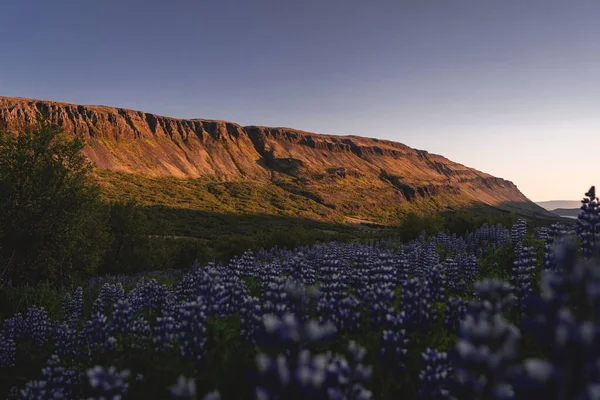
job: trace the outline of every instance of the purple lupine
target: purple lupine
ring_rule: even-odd
[[[111,335],[115,335],[122,334],[124,335],[129,333],[131,329],[133,324],[134,314],[132,307],[127,299],[119,299],[114,303],[113,308],[112,317],[109,328]]]
[[[525,238],[527,231],[527,225],[526,220],[522,218],[518,218],[513,225],[511,232],[511,243],[515,251],[515,255],[518,257],[523,248],[523,239]]]
[[[201,362],[205,354],[206,330],[206,305],[204,305],[201,296],[196,300],[179,305],[176,309],[175,327],[177,340],[179,345],[179,354],[181,358],[195,361],[197,363]]]
[[[109,338],[112,338],[107,317],[102,314],[94,314],[86,323],[82,330],[79,333],[78,340],[87,350],[89,356],[95,353],[101,353],[111,349],[114,347],[114,342]]]
[[[401,293],[401,308],[406,314],[407,329],[423,332],[428,330],[437,319],[437,314],[432,305],[433,299],[432,289],[428,281],[418,278],[414,278],[404,283]]]
[[[4,320],[2,324],[2,333],[5,337],[10,338],[16,339],[22,337],[26,335],[28,329],[26,320],[21,313],[17,313],[12,317]]]
[[[66,293],[63,300],[63,314],[64,320],[68,323],[71,328],[76,328],[79,320],[82,314],[83,304],[83,288],[80,286],[76,288],[72,296],[70,293]]]
[[[600,381],[600,366],[597,362],[600,358],[600,334],[597,328],[597,322],[600,315],[600,267],[597,260],[590,260],[584,252],[583,258],[577,258],[577,248],[574,238],[567,236],[558,242],[554,247],[555,253],[556,271],[548,270],[542,274],[541,294],[531,298],[531,315],[524,320],[523,329],[532,334],[544,351],[545,359],[528,358],[513,378],[515,390],[520,397],[538,398],[542,397],[550,400],[595,398],[595,389]]]
[[[555,223],[548,229],[548,233],[545,240],[546,245],[545,245],[544,268],[546,270],[555,270],[554,244],[558,240],[562,238],[566,233],[565,227],[559,223]]]
[[[6,337],[0,334],[0,369],[5,369],[10,368],[15,366],[16,360],[16,344],[14,339],[10,337]]]
[[[42,400],[47,398],[49,394],[46,390],[46,382],[42,380],[38,380],[36,381],[30,381],[25,384],[24,389],[21,390],[18,398],[22,400],[38,400],[38,399]]]
[[[240,307],[240,335],[246,340],[255,343],[256,337],[262,326],[262,311],[258,298],[247,295],[242,301]]]
[[[42,380],[46,383],[45,388],[47,392],[52,394],[53,398],[62,398],[57,395],[59,395],[63,398],[72,398],[76,397],[76,393],[81,384],[82,375],[73,369],[61,365],[61,359],[56,355],[52,355],[48,360],[45,368],[42,369]]]
[[[119,371],[113,366],[112,366],[107,369],[99,365],[87,370],[88,382],[95,396],[103,398],[121,399],[127,394],[129,386],[128,380],[130,376],[129,370]]]
[[[532,281],[536,263],[536,256],[533,247],[523,247],[521,251],[517,256],[512,270],[510,282],[513,287],[515,296],[518,303],[518,308],[521,313],[525,313],[525,305],[529,296],[533,295]]]
[[[194,379],[189,379],[183,376],[180,376],[175,384],[169,388],[171,395],[171,399],[176,400],[196,400],[196,385]],[[206,400],[220,400],[221,398],[220,394],[217,390],[207,394],[201,399]]]
[[[480,299],[471,303],[469,307],[469,312],[461,322],[457,341],[454,348],[452,361],[457,385],[455,389],[460,398],[488,399],[495,398],[505,398],[510,391],[510,374],[517,362],[517,352],[520,341],[520,332],[518,328],[504,319],[502,313],[512,303],[511,287],[503,282],[492,280],[487,280],[476,284],[476,294]]]
[[[384,330],[381,336],[380,343],[381,349],[380,353],[383,364],[391,370],[404,370],[406,367],[405,363],[408,357],[408,343],[409,341],[405,329],[399,329],[397,330]]]
[[[459,329],[460,323],[467,313],[468,308],[468,304],[464,299],[451,297],[448,300],[444,313],[444,326],[448,331],[453,333],[457,333]]]
[[[595,188],[593,185],[582,200],[581,210],[578,216],[576,227],[576,231],[582,242],[581,245],[583,256],[588,258],[591,257],[594,248],[597,244],[597,239],[600,235],[600,204],[598,199],[596,196]]]
[[[454,293],[458,291],[459,285],[459,276],[460,272],[458,264],[455,259],[449,257],[444,260],[445,274],[446,274],[448,291]]]
[[[153,330],[153,334],[152,341],[155,352],[162,353],[174,347],[177,334],[176,320],[173,313],[169,310],[163,310],[163,314],[159,317],[157,317]]]
[[[326,391],[329,399],[368,400],[372,399],[372,392],[363,386],[372,379],[372,366],[365,364],[366,350],[355,342],[351,340],[344,355],[329,353],[326,371],[327,376],[326,381],[327,390]]]
[[[449,362],[447,353],[429,349],[422,353],[422,357],[425,367],[419,374],[419,378],[421,383],[421,387],[417,395],[417,399],[428,400],[441,400],[450,398],[450,388],[452,376],[452,369]]]
[[[61,324],[57,324],[54,331],[55,351],[58,357],[62,359],[76,359],[78,355],[78,338],[77,331],[70,327],[68,323],[64,322]]]
[[[257,365],[261,383],[256,387],[256,395],[258,399],[265,399],[288,398],[291,393],[304,393],[308,395],[320,392],[326,376],[325,369],[327,365],[327,357],[323,355],[313,355],[304,346],[320,343],[330,339],[335,332],[335,328],[331,324],[321,325],[312,320],[305,322],[299,321],[295,315],[287,314],[281,319],[275,315],[269,314],[264,317],[264,331],[265,339],[261,342],[278,351],[277,355],[271,356],[266,353],[260,353],[257,357]]]
[[[42,307],[30,307],[27,312],[27,316],[25,320],[27,328],[26,334],[32,341],[35,346],[42,347],[50,338],[52,331],[52,325],[44,308]]]

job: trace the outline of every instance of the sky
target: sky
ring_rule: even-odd
[[[0,95],[130,108],[172,117],[222,119],[246,125],[284,126],[324,134],[365,136],[392,140],[447,157],[452,160],[511,181],[531,200],[579,200],[592,184],[600,185],[598,162],[600,134],[600,1],[453,0],[375,1],[338,0],[166,1],[159,0],[47,1],[0,1]]]

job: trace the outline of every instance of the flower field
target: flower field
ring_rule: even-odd
[[[525,220],[520,219],[511,227],[485,225],[462,237],[440,234],[404,243],[394,239],[368,243],[329,243],[291,250],[275,248],[234,258],[227,265],[197,265],[161,284],[161,278],[133,280],[129,277],[100,278],[63,295],[60,312],[52,312],[42,303],[0,321],[0,394],[12,399],[458,399],[600,399],[600,221],[598,203],[593,187],[586,195],[574,231],[558,224],[528,234]]]

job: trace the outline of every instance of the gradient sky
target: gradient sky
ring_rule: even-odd
[[[580,199],[592,184],[600,184],[598,162],[600,139],[600,1],[451,0],[377,1],[338,0],[166,1],[151,0],[45,1],[12,0],[0,2],[0,95],[125,107],[174,117],[224,119],[247,125],[285,126],[319,133],[350,134],[393,140],[438,154],[493,175],[512,180],[531,200]]]

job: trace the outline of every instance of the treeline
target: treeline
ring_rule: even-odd
[[[507,227],[512,226],[515,220],[514,214],[509,213],[493,214],[480,210],[468,210],[449,213],[434,212],[427,214],[419,214],[415,212],[410,212],[405,215],[396,231],[403,241],[409,241],[417,238],[423,232],[432,235],[442,232],[449,234],[455,234],[462,236],[468,232],[472,232],[486,223],[490,225],[501,224]]]

